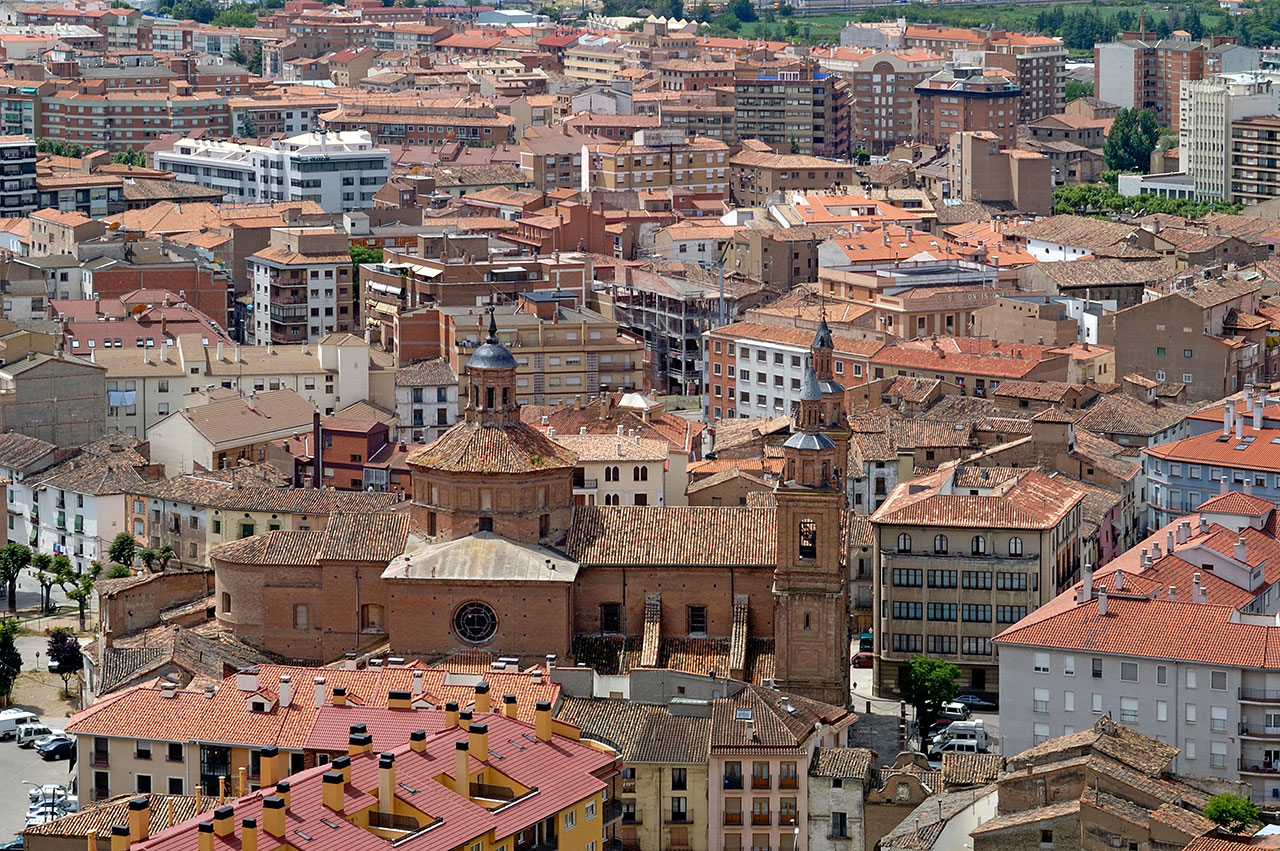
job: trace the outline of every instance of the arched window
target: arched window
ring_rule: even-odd
[[[1009,556],[1019,556],[1023,555],[1023,543],[1021,537],[1012,537],[1009,542]]]
[[[940,534],[935,536],[934,547],[934,552],[937,554],[946,554],[948,551],[948,540],[946,536]]]
[[[911,538],[909,534],[905,533],[901,533],[898,537],[897,544],[897,552],[910,552],[911,548]]]
[[[222,612],[228,615],[231,611],[231,596],[229,592],[222,592]]]
[[[648,470],[647,466],[642,466],[640,469],[640,481],[647,482],[648,478]]]
[[[633,481],[637,482],[640,481],[640,474],[641,468],[638,466],[633,466]]]
[[[486,390],[486,410],[492,410],[495,406],[495,388],[489,386]]]
[[[986,542],[984,537],[980,535],[973,537],[972,541],[971,550],[972,554],[977,555],[986,554]]]

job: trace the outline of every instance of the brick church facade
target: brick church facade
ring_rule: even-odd
[[[773,491],[742,507],[572,506],[572,476],[577,457],[520,419],[515,392],[515,360],[497,340],[492,320],[489,339],[471,356],[464,418],[436,441],[408,458],[414,481],[408,510],[339,519],[322,532],[275,531],[219,546],[210,553],[216,573],[220,620],[247,641],[284,656],[324,662],[387,638],[394,654],[432,660],[463,649],[535,660],[551,654],[611,673],[641,666],[670,667],[758,681],[771,678],[780,689],[841,705],[848,703],[848,574],[842,552],[843,479],[848,447],[842,388],[833,381],[830,336],[823,321],[806,368],[794,433],[783,447],[784,474]]]

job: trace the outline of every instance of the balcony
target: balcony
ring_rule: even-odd
[[[780,778],[778,788],[781,789],[798,789],[798,778],[793,776],[785,776]]]
[[[766,790],[772,788],[770,776],[757,777],[759,776],[752,776],[751,788],[757,790]]]
[[[417,818],[412,816],[393,813],[385,813],[372,809],[368,811],[369,827],[411,832],[418,830],[420,825]]]
[[[1280,738],[1280,726],[1251,725],[1247,722],[1241,722],[1239,725],[1239,733],[1242,737],[1253,738]]]
[[[306,324],[308,319],[308,308],[304,306],[298,307],[283,307],[272,303],[269,307],[269,315],[272,322],[284,324]]]
[[[1264,702],[1273,702],[1280,703],[1280,690],[1268,689],[1262,689],[1240,688],[1238,691],[1238,697],[1241,701]]]
[[[740,812],[726,812],[724,815],[724,819],[723,824],[726,826],[741,826],[743,822],[742,813]]]
[[[1253,758],[1245,757],[1238,761],[1239,773],[1244,774],[1280,775],[1280,763],[1259,758]]]
[[[575,492],[582,491],[594,491],[598,490],[598,479],[590,478],[592,479],[583,478],[573,480],[573,488]]]
[[[752,826],[770,826],[772,823],[770,813],[752,813],[751,820]]]
[[[614,800],[605,805],[602,813],[603,823],[606,827],[622,820],[623,812],[621,802]]]
[[[740,775],[726,775],[723,779],[723,788],[727,790],[741,790],[743,787],[743,777]]]

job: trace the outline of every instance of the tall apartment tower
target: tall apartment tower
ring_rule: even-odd
[[[846,705],[849,699],[848,593],[840,543],[843,495],[837,445],[823,432],[824,398],[811,356],[807,360],[796,422],[796,431],[783,446],[784,479],[775,492],[777,507],[777,567],[774,574],[776,679],[778,689],[839,705]]]

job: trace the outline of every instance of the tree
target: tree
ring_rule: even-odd
[[[252,28],[257,25],[258,19],[253,7],[246,3],[236,3],[218,14],[213,18],[211,23],[215,26],[241,28]]]
[[[7,590],[10,612],[16,613],[16,587],[18,578],[24,568],[28,567],[32,562],[32,550],[26,545],[15,543],[10,543],[0,548],[0,582],[4,583]]]
[[[360,276],[360,264],[365,263],[379,263],[385,258],[382,248],[372,248],[361,245],[350,245],[349,254],[352,260],[352,276],[354,281],[358,283]]]
[[[1204,28],[1198,9],[1192,8],[1188,13],[1184,22],[1184,27],[1189,33],[1194,41],[1201,39],[1204,34]]]
[[[154,567],[159,559],[159,553],[157,549],[149,548],[144,548],[139,552],[138,556],[147,572],[150,573],[154,572]]]
[[[158,562],[161,573],[166,570],[171,560],[176,557],[176,552],[170,544],[166,543],[159,548],[158,552]]]
[[[54,558],[49,553],[35,553],[32,558],[33,574],[41,589],[41,612],[49,612],[51,608],[51,590],[56,582],[56,577],[53,566]]]
[[[59,627],[50,631],[47,651],[50,669],[56,667],[56,671],[64,681],[64,693],[69,691],[69,681],[72,676],[77,674],[83,669],[83,659],[79,642],[69,628]]]
[[[179,0],[171,6],[169,14],[179,20],[193,20],[199,23],[212,23],[219,12],[210,0]],[[256,25],[256,16],[254,21]]]
[[[138,551],[137,541],[132,535],[126,532],[121,532],[115,538],[108,549],[108,558],[114,563],[127,567],[132,567]]]
[[[1113,123],[1103,148],[1104,158],[1108,168],[1123,171],[1147,173],[1150,167],[1150,156],[1159,141],[1160,129],[1151,110],[1121,109]]]
[[[229,52],[227,57],[230,62],[243,66],[247,63],[248,59],[241,45],[237,42]]]
[[[1222,793],[1211,798],[1204,810],[1204,816],[1210,821],[1234,833],[1241,833],[1252,825],[1260,823],[1260,809],[1247,798],[1229,793]]]
[[[0,624],[0,695],[7,704],[9,700],[15,683],[22,670],[22,657],[16,646],[16,637],[18,626],[16,619],[9,619]]]
[[[132,572],[129,568],[122,565],[115,564],[110,567],[105,578],[112,579],[127,578],[132,576]]]
[[[954,699],[957,693],[960,670],[957,666],[942,660],[916,654],[907,664],[900,685],[900,692],[904,700],[915,708],[917,722],[922,734],[944,705]]]
[[[730,0],[726,7],[727,11],[735,17],[739,21],[743,23],[747,23],[756,21],[758,17],[752,0]]]
[[[694,18],[700,22],[708,23],[712,20],[713,14],[712,8],[708,0],[699,0],[694,11]]]
[[[1083,97],[1093,96],[1093,84],[1074,80],[1067,80],[1065,87],[1065,98],[1067,103]]]
[[[55,570],[58,585],[70,599],[78,604],[80,630],[85,629],[87,603],[93,591],[94,584],[102,571],[102,563],[95,560],[91,563],[88,571],[83,571],[78,565],[74,566],[69,558],[62,557],[62,560],[55,559]]]
[[[254,47],[253,53],[249,60],[245,63],[246,70],[255,75],[261,75],[262,71],[263,51],[261,42],[257,42]]]
[[[140,149],[128,148],[112,154],[112,162],[118,164],[123,164],[138,167],[146,167],[146,160],[145,153]]]

